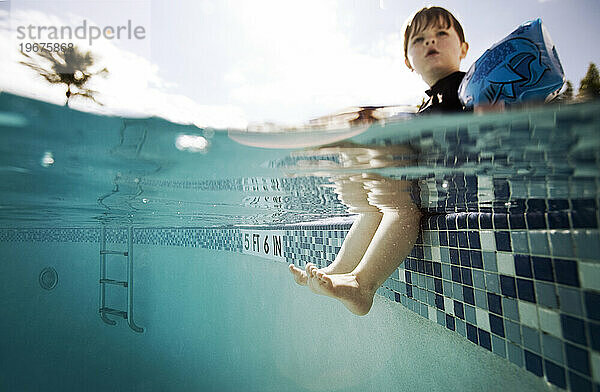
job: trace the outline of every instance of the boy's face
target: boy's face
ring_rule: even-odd
[[[430,87],[444,77],[454,72],[459,71],[460,61],[466,56],[468,49],[468,44],[465,42],[461,43],[458,35],[452,26],[446,29],[438,24],[438,26],[429,26],[425,29],[411,35],[408,44],[406,65],[417,72]]]

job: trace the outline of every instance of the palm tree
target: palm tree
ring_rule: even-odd
[[[88,69],[94,64],[94,59],[90,51],[83,53],[75,46],[71,49],[64,51],[51,52],[44,48],[40,44],[40,50],[32,56],[24,52],[20,52],[30,61],[21,61],[20,63],[31,68],[36,71],[47,80],[50,84],[66,84],[67,88],[66,95],[67,99],[65,105],[68,106],[70,98],[74,96],[81,96],[92,100],[100,105],[104,105],[95,99],[94,95],[98,92],[84,87],[93,75],[99,75],[106,76],[109,71],[105,68],[92,74]],[[77,88],[76,92],[71,91],[72,86]]]

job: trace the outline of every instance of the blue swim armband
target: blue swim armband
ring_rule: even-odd
[[[476,105],[492,105],[503,101],[508,106],[530,101],[543,101],[547,102],[552,99],[558,94],[564,83],[564,73],[555,48],[546,29],[539,18],[523,24],[510,34],[486,51],[471,67],[463,79],[458,91],[460,99],[464,106],[470,108]]]

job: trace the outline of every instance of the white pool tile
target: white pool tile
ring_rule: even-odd
[[[560,315],[556,312],[549,309],[539,308],[538,311],[540,329],[553,335],[558,337],[562,337],[562,330],[560,320]]]
[[[516,275],[515,271],[514,258],[513,254],[511,253],[498,252],[496,255],[498,272],[505,275],[514,276]]]
[[[539,328],[539,322],[538,317],[537,306],[528,302],[518,300],[518,307],[520,315],[520,319],[522,323],[533,328]]]
[[[578,267],[580,282],[583,289],[589,289],[600,290],[600,263],[593,263],[579,262]]]
[[[490,231],[480,231],[479,234],[480,238],[481,248],[483,250],[491,251],[495,251],[496,249],[496,244],[495,239],[494,232]]]
[[[591,361],[593,378],[595,382],[600,382],[600,354],[592,351],[591,354]]]
[[[489,318],[489,313],[486,311],[477,307],[476,310],[477,326],[482,329],[489,332],[491,331],[490,327]]]

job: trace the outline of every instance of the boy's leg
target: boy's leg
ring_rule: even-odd
[[[370,189],[369,196],[370,203],[378,206],[383,212],[383,218],[369,246],[360,262],[352,272],[345,274],[326,274],[307,265],[307,275],[316,277],[308,280],[308,284],[312,291],[338,299],[350,310],[355,314],[364,315],[370,310],[375,292],[411,251],[418,234],[420,217],[420,211],[412,201],[410,195],[410,182],[385,179],[381,178],[375,178],[367,184]]]
[[[360,175],[355,176],[334,179],[335,187],[335,192],[339,195],[342,202],[349,207],[349,212],[358,213],[358,217],[354,222],[343,243],[341,248],[332,264],[318,270],[326,274],[339,274],[351,272],[358,264],[365,253],[381,221],[383,214],[375,207],[368,202],[368,193],[364,186],[364,178]],[[301,285],[307,285],[307,276],[305,271],[298,268],[291,263],[289,268],[293,275],[296,282]],[[311,263],[309,263],[313,272],[318,269]]]

